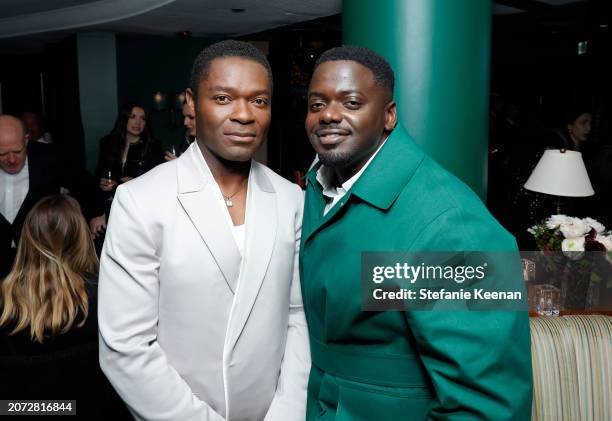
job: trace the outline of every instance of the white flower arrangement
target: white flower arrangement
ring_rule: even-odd
[[[606,230],[605,226],[596,220],[590,217],[580,218],[560,214],[551,216],[545,220],[527,229],[534,237],[538,248],[543,251],[563,251],[566,256],[572,259],[580,259],[585,251],[597,251],[606,252],[607,259],[612,262],[612,233]]]
[[[606,230],[605,226],[592,218],[580,218],[564,215],[553,215],[539,223],[532,226],[527,230],[534,236],[538,249],[543,252],[535,255],[538,260],[551,280],[559,282],[564,300],[564,307],[572,309],[584,309],[593,297],[597,297],[597,293],[589,291],[599,291],[602,280],[606,288],[612,288],[612,232]]]

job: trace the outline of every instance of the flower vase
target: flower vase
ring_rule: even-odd
[[[584,310],[587,308],[588,302],[590,279],[588,275],[584,276],[586,274],[575,274],[583,276],[566,276],[561,279],[561,299],[563,304],[563,308],[567,311],[580,310]]]

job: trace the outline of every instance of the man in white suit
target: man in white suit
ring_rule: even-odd
[[[302,304],[298,271],[298,259],[303,199],[301,190],[251,158],[266,137],[271,117],[272,75],[266,56],[248,43],[224,40],[203,50],[193,65],[188,101],[196,110],[197,139],[184,154],[117,188],[101,260],[99,292],[100,361],[102,368],[136,419],[184,421],[195,420],[303,420],[305,416],[306,386],[310,364],[307,330]]]

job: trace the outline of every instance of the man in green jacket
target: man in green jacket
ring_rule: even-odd
[[[362,305],[361,270],[363,252],[495,251],[517,253],[515,239],[498,224],[471,190],[427,156],[397,124],[396,107],[393,97],[394,75],[388,63],[370,50],[358,47],[341,47],[326,51],[316,63],[309,89],[306,131],[320,161],[308,174],[300,263],[302,292],[310,333],[312,364],[308,389],[307,420],[365,421],[428,420],[526,420],[530,419],[532,391],[530,342],[527,313],[518,311],[364,311]],[[518,276],[510,281],[518,291],[523,287]]]

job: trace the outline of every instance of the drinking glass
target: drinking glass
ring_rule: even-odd
[[[560,312],[560,296],[561,296],[559,288],[549,284],[535,285],[535,301],[536,313],[541,316],[559,316]]]
[[[101,181],[101,186],[102,190],[107,191],[112,191],[117,184],[117,183],[114,178],[114,174],[112,170],[111,169],[107,169],[103,171],[103,175]]]

